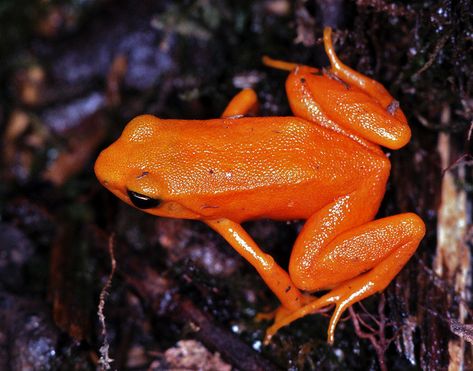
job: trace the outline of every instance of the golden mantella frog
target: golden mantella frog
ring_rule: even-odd
[[[331,305],[336,305],[328,329],[328,342],[333,343],[335,327],[343,312],[353,304],[385,288],[403,267],[415,251],[425,233],[424,223],[416,214],[406,213],[374,220],[383,197],[390,170],[390,162],[379,146],[397,150],[409,141],[411,133],[405,117],[398,104],[382,85],[344,65],[337,57],[333,49],[330,28],[324,29],[324,45],[332,67],[326,70],[269,59],[263,60],[267,65],[290,71],[285,87],[294,117],[242,117],[258,104],[254,90],[245,89],[230,102],[221,118],[209,120],[160,119],[150,115],[137,116],[127,125],[119,139],[101,153],[95,164],[95,173],[102,184],[123,201],[148,213],[158,216],[201,220],[226,239],[230,245],[254,267],[282,304],[275,314],[274,324],[267,330],[266,341],[280,328],[301,317]],[[271,256],[262,251],[241,226],[242,222],[262,218],[281,220],[302,219],[305,223],[292,249],[288,270],[281,268]],[[320,297],[309,294],[320,290],[331,290]]]

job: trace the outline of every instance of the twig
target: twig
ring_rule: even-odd
[[[378,307],[378,312],[379,320],[370,315],[372,319],[379,328],[375,331],[372,326],[367,325],[357,314],[351,306],[349,310],[355,331],[358,337],[369,340],[376,352],[380,368],[383,371],[387,371],[385,356],[386,350],[390,344],[397,336],[387,339],[385,333],[387,322],[384,314],[385,300],[385,295],[381,293],[381,296]],[[363,325],[369,330],[366,333],[362,328]]]
[[[469,144],[471,140],[473,131],[473,119],[470,123],[470,125],[467,136],[467,143]]]
[[[100,348],[100,358],[98,362],[99,366],[99,370],[103,371],[111,369],[111,364],[114,360],[109,357],[109,348],[110,346],[107,339],[107,334],[104,311],[105,301],[106,298],[109,294],[108,290],[110,289],[115,271],[116,267],[116,262],[114,254],[114,243],[115,235],[116,234],[112,233],[109,238],[108,245],[108,249],[110,257],[111,265],[111,270],[104,286],[101,291],[99,298],[98,314],[99,320],[101,327],[101,334],[103,338],[103,342]]]
[[[446,172],[454,169],[462,165],[470,166],[473,165],[473,155],[469,154],[470,153],[466,153],[462,155],[446,168],[442,170],[441,176],[444,177]]]
[[[451,32],[448,32],[442,36],[435,46],[435,47],[432,53],[430,54],[428,59],[426,63],[416,72],[412,75],[412,79],[415,80],[425,71],[432,66],[435,61],[436,58],[445,45],[447,41],[451,34]]]

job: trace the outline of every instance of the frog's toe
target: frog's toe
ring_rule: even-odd
[[[275,314],[275,320],[272,326],[269,327],[266,331],[264,342],[265,345],[268,345],[272,338],[277,332],[281,328],[288,325],[294,321],[307,315],[315,313],[318,310],[328,306],[335,303],[334,298],[330,299],[327,295],[320,298],[314,298],[312,296],[310,302],[307,296],[305,297],[307,301],[305,305],[298,309],[294,311],[289,310],[283,307],[278,308]],[[330,333],[329,335],[329,342],[330,340]]]
[[[256,314],[255,319],[257,322],[266,321],[270,321],[274,319],[275,319],[276,315],[277,312],[279,308],[270,312],[260,312]]]
[[[270,312],[263,312],[259,313],[255,316],[255,320],[258,321],[274,321],[275,323],[288,316],[295,311],[288,309],[285,307],[281,305],[276,309]]]

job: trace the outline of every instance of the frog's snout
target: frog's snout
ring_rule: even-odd
[[[97,178],[100,182],[102,184],[107,188],[111,187],[119,182],[119,174],[116,172],[113,152],[110,147],[108,147],[100,153],[95,163],[94,167],[94,171]]]

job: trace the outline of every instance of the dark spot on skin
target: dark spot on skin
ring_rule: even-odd
[[[148,171],[143,171],[145,172],[141,172],[143,173],[135,178],[137,179],[140,179],[150,174],[149,173]]]
[[[286,293],[290,291],[291,290],[291,286],[288,286],[285,290]]]
[[[305,78],[301,78],[300,81],[301,83],[305,83],[306,81],[306,79]]]
[[[396,111],[400,106],[398,101],[397,100],[393,100],[387,107],[386,109],[387,111],[390,115],[394,115],[394,114]]]
[[[282,132],[281,131],[273,130],[272,132],[277,134],[281,134]]]
[[[214,174],[214,170],[213,169],[209,169],[209,174],[212,174],[210,175]]]

